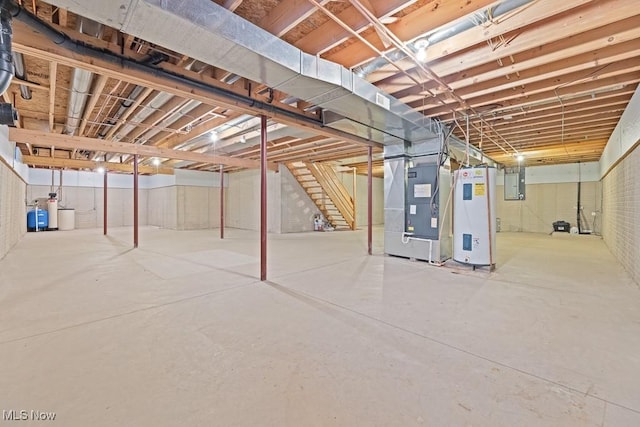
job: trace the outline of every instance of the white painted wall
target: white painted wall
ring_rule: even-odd
[[[617,162],[630,152],[640,140],[640,87],[639,85],[622,115],[620,120],[611,135],[600,159],[600,176],[604,177],[613,166]]]
[[[367,176],[363,175],[357,175],[356,182],[356,223],[358,228],[367,226],[368,221],[367,214],[368,199],[367,192]],[[372,221],[373,225],[379,225],[384,223],[384,179],[374,177],[372,181]],[[350,172],[343,172],[338,175],[351,196],[353,197],[353,174]]]
[[[25,182],[28,182],[28,167],[22,163],[22,156],[20,152],[16,147],[16,143],[8,140],[8,126],[4,125],[0,125],[0,161],[4,161],[7,167],[10,169]]]
[[[575,163],[555,165],[525,166],[525,178],[526,184],[564,183],[591,182],[600,180],[600,167],[599,162],[588,162],[586,163]],[[500,170],[497,175],[498,184],[504,185],[504,171]]]
[[[548,233],[553,230],[552,223],[561,220],[567,221],[573,226],[577,226],[577,196],[578,182],[581,182],[581,203],[584,214],[581,218],[583,229],[590,229],[595,233],[600,233],[602,226],[601,206],[602,202],[602,193],[599,177],[600,170],[598,162],[537,166],[526,167],[525,172],[526,194],[525,200],[504,200],[504,171],[499,171],[497,178],[497,216],[500,220],[502,231],[535,232]]]
[[[219,173],[177,170],[175,175],[144,175],[139,177],[139,224],[174,229],[199,229],[219,227]],[[63,170],[62,175],[62,191],[59,202],[61,207],[75,208],[76,212],[76,228],[88,228],[103,227],[103,185],[104,175],[90,171],[79,171]],[[133,177],[129,174],[108,173],[107,177],[108,181],[108,224],[113,227],[130,226],[133,220]],[[26,198],[31,202],[37,198],[46,198],[51,191],[52,175],[51,170],[41,169],[28,169],[29,185]],[[60,170],[53,172],[53,191],[57,192],[60,185]]]
[[[228,175],[228,189],[225,219],[226,226],[231,227],[252,230],[259,230],[260,226],[260,171],[255,169],[236,172]],[[269,233],[281,233],[281,174],[269,170],[267,174],[267,227]]]
[[[292,174],[285,166],[281,165],[279,173],[281,180],[281,233],[313,231],[313,216],[321,212]]]

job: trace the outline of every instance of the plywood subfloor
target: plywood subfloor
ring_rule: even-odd
[[[270,282],[258,282],[258,235],[254,232],[227,229],[228,240],[218,241],[216,231],[173,231],[143,228],[140,249],[130,249],[131,229],[121,228],[104,238],[99,229],[29,234],[0,263],[0,399],[3,409],[53,411],[60,426],[286,425],[392,426],[431,425],[517,426],[640,426],[640,291],[597,237],[500,233],[498,270],[493,274],[460,268],[439,268],[383,255],[367,256],[364,231],[270,236]],[[375,230],[376,252],[381,252],[381,230]]]

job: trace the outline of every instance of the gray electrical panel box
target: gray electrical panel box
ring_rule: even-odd
[[[439,165],[434,164],[422,164],[407,169],[407,189],[405,203],[405,212],[406,232],[414,237],[420,238],[437,240],[439,235],[439,208],[438,204],[439,198],[437,198]]]

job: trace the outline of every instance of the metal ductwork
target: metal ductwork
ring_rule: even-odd
[[[482,25],[496,18],[531,2],[533,0],[506,0],[498,5],[487,9],[480,13],[475,13],[471,17],[444,27],[426,37],[419,37],[408,45],[416,52],[415,42],[419,40],[426,44],[427,46],[431,46],[439,42],[443,41],[470,29],[476,26]],[[389,60],[393,61],[400,61],[408,56],[398,48],[387,53],[388,60],[382,57],[377,58],[361,66],[354,69],[354,73],[363,78],[375,71],[389,64]]]
[[[120,129],[116,133],[113,138],[116,141],[120,141],[136,127],[133,123],[140,123],[142,122],[153,113],[159,109],[169,100],[174,96],[164,92],[160,92],[151,99],[146,106],[143,107],[130,118],[129,123],[126,124]],[[136,86],[127,100],[123,101],[119,109],[113,117],[113,124],[115,124],[122,115],[126,109],[130,107],[139,94],[145,89],[140,86]],[[100,138],[104,138],[108,132],[107,128],[100,134]]]
[[[72,73],[71,82],[72,82],[68,104],[67,120],[64,133],[70,135],[74,135],[78,128],[84,111],[93,79],[93,73],[82,69],[75,68]],[[78,21],[77,28],[79,32],[99,38],[102,36],[103,27],[100,23],[81,17]]]
[[[0,94],[5,93],[11,82],[14,72],[14,68],[12,50],[12,17],[16,15],[20,9],[12,0],[0,0]],[[9,125],[13,126],[18,119],[18,115],[12,104],[8,103],[0,103],[0,125]]]
[[[18,6],[11,0],[0,0],[0,94],[4,93],[8,88],[14,73],[14,67],[12,57],[12,18],[19,10]]]
[[[339,65],[305,53],[209,0],[174,1],[158,0],[136,0],[113,2],[98,0],[77,1],[73,0],[49,0],[52,4],[114,27],[121,31],[187,55],[203,62],[266,85],[323,108],[324,124],[385,144],[403,141],[420,141],[432,138],[441,130],[439,125]]]
[[[27,80],[26,72],[24,62],[24,58],[22,54],[18,52],[12,52],[13,59],[15,66],[15,75],[18,79],[23,80]],[[27,86],[21,84],[20,86],[21,97],[26,100],[32,99],[31,89]]]

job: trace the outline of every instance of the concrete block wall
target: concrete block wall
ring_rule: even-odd
[[[632,276],[636,282],[640,284],[640,171],[640,147],[634,150],[612,169],[602,180],[603,190],[603,234],[604,240],[610,250]]]
[[[6,254],[22,237],[26,232],[26,214],[25,209],[26,183],[8,166],[4,162],[0,161],[0,259],[2,259]]]

